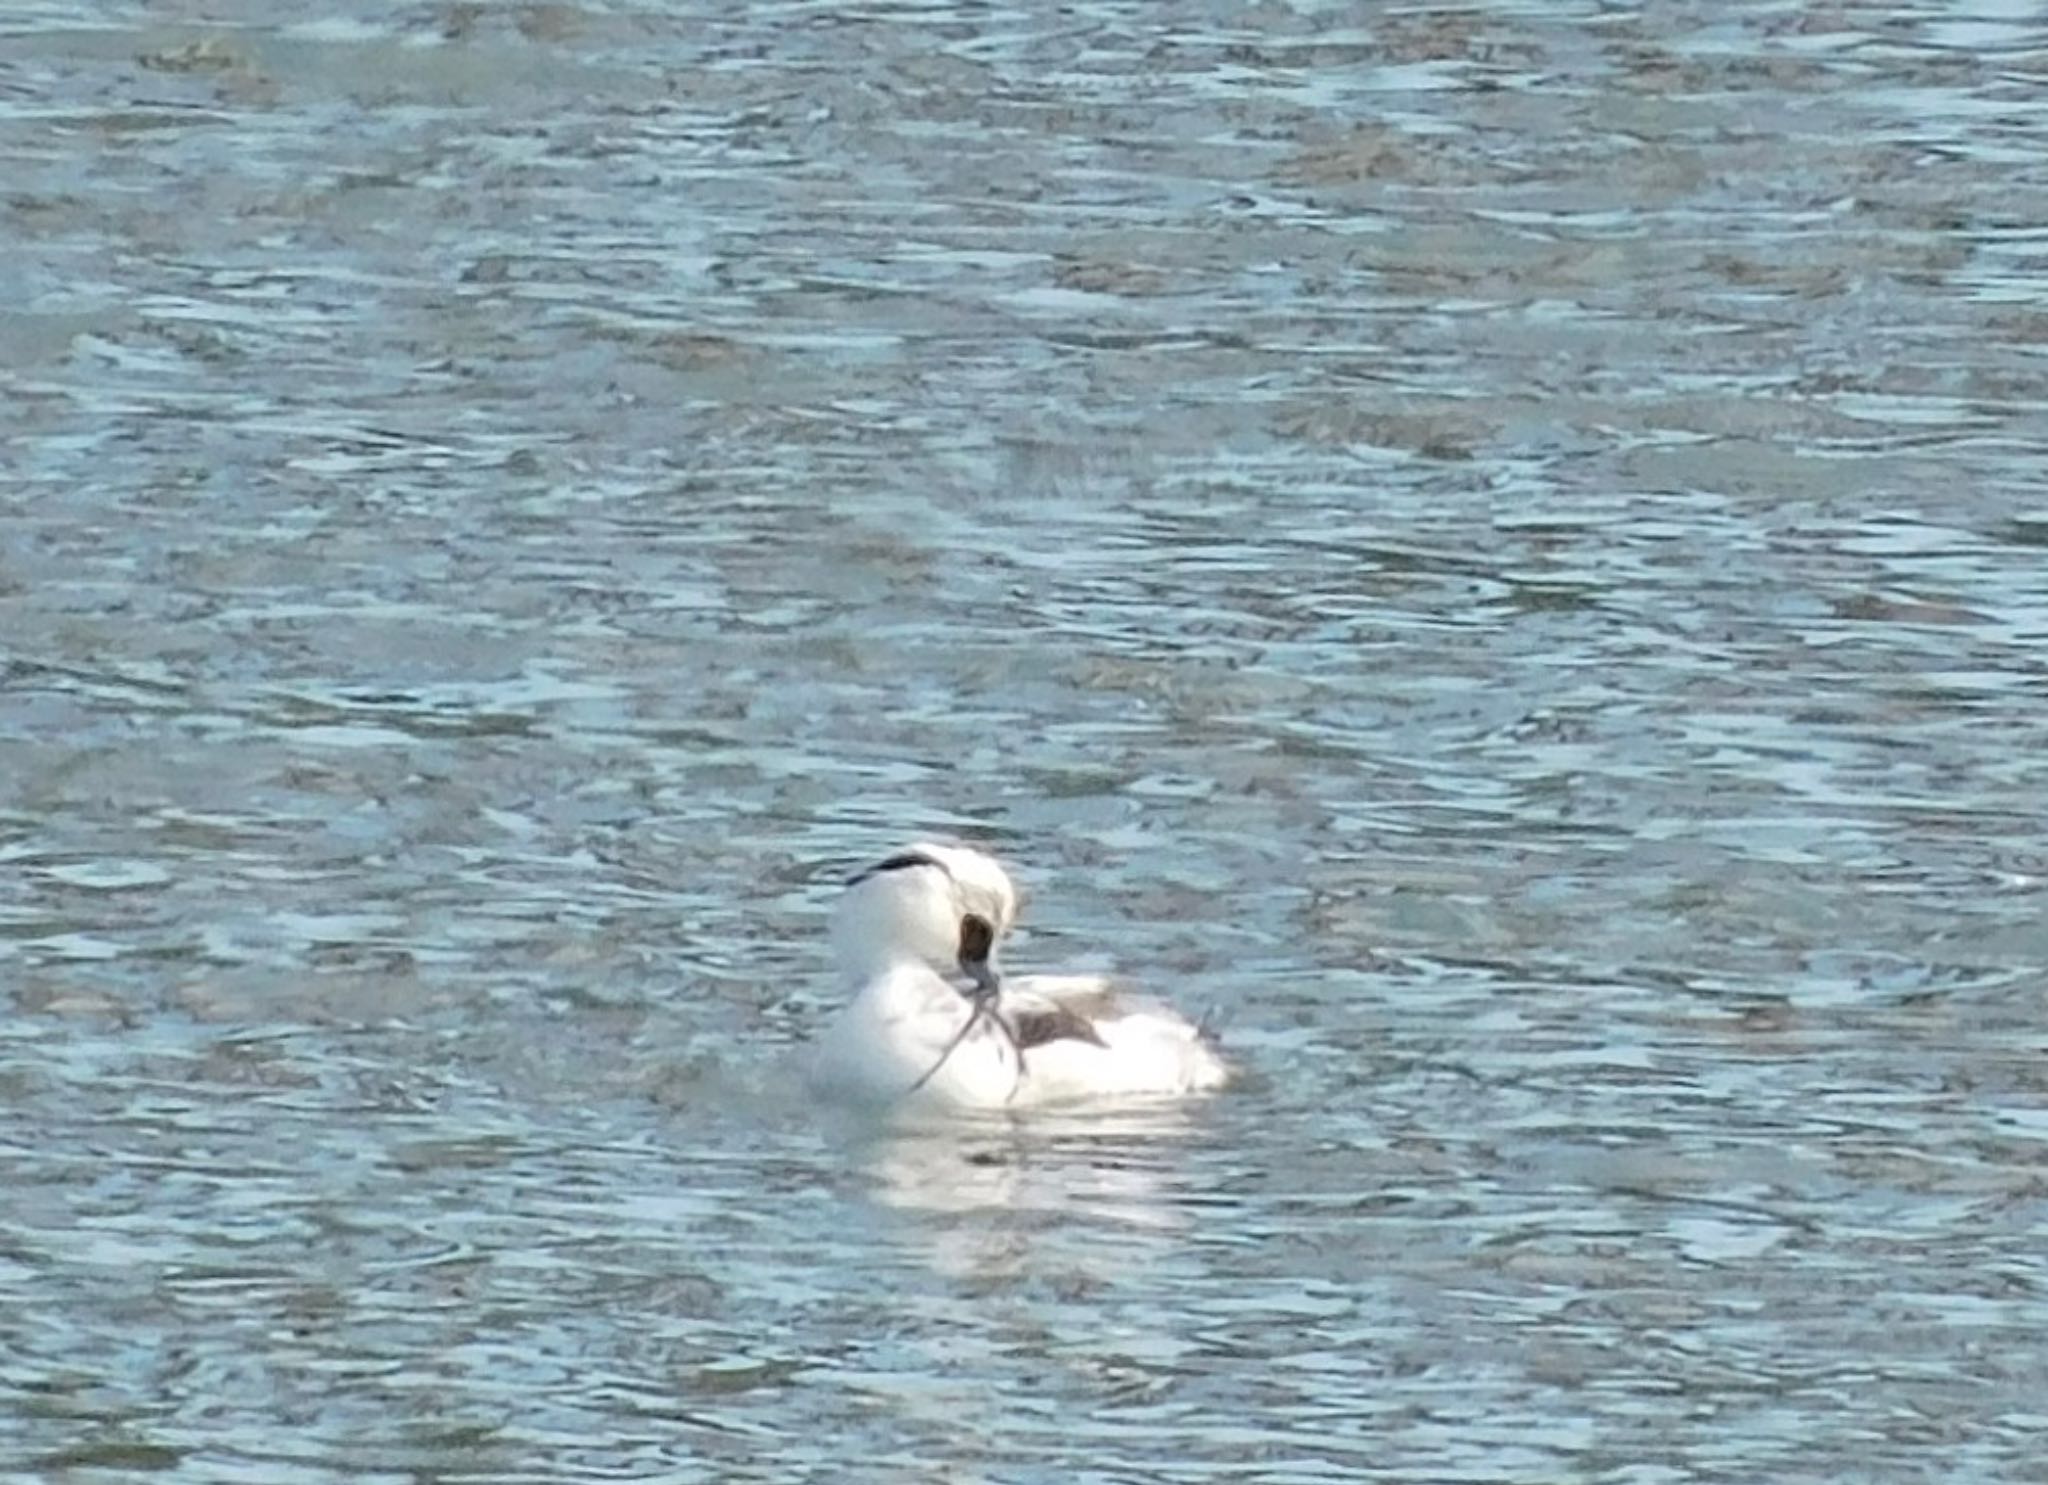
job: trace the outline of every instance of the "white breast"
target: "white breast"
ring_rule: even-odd
[[[1004,1106],[1018,1084],[1017,1056],[1003,1032],[986,1018],[962,1037],[961,1033],[974,1009],[961,992],[928,970],[915,966],[895,968],[867,984],[835,1019],[816,1046],[812,1067],[812,1083],[823,1094],[862,1103],[886,1104],[908,1099],[955,1106],[992,1108]]]

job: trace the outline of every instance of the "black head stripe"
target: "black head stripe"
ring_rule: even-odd
[[[854,886],[883,873],[923,866],[935,867],[951,875],[943,863],[934,857],[918,851],[905,851],[891,856],[860,871],[848,880],[847,886]]]

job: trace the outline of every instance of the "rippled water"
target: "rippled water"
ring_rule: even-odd
[[[2031,5],[871,6],[104,4],[31,0],[0,19],[0,1171],[0,1470],[21,1478],[247,1480],[1733,1481],[2036,1480],[2048,1447],[2048,835],[2047,30]],[[993,843],[1033,886],[1018,964],[1115,964],[1224,1017],[1246,1082],[1200,1108],[858,1138],[827,1127],[789,1089],[787,1058],[833,1003],[817,942],[834,881],[852,864],[933,829]]]

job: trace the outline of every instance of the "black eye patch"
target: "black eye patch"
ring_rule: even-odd
[[[970,913],[961,919],[958,957],[961,963],[986,963],[993,946],[994,929],[987,919]]]
[[[893,855],[858,872],[846,881],[849,888],[883,873],[923,866],[935,867],[943,871],[947,870],[943,863],[935,858],[921,852],[909,851]]]

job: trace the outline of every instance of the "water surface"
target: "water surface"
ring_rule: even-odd
[[[2042,999],[2048,519],[2042,484],[2048,33],[2025,5],[1066,6],[160,5],[45,0],[0,17],[0,1103],[0,1472],[70,1480],[1599,1481],[2028,1480],[2048,1443],[2048,1012]],[[1016,862],[1033,893],[1016,963],[1117,966],[1224,1020],[1244,1083],[1198,1108],[862,1137],[829,1127],[789,1088],[788,1061],[833,1005],[819,930],[842,873],[926,831],[979,839]]]

